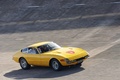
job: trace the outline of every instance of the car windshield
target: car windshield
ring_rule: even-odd
[[[62,48],[60,46],[53,42],[49,43],[48,42],[49,47],[53,50],[60,48]]]
[[[38,49],[40,53],[49,52],[47,51],[55,50],[62,47],[60,47],[60,46],[53,42],[50,42],[50,43],[39,46]]]

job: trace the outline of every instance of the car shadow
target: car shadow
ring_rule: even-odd
[[[20,69],[18,70],[14,70],[10,72],[4,74],[5,77],[15,79],[20,79],[35,78],[52,78],[66,76],[72,74],[77,73],[81,71],[86,70],[84,68],[77,65],[76,66],[66,67],[65,67],[60,71],[55,71],[48,67],[36,67],[38,66],[34,67],[33,67],[29,70],[24,70]]]

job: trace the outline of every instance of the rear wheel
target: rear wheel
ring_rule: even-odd
[[[62,69],[62,65],[60,63],[57,59],[52,59],[50,64],[53,69],[53,70],[58,71]]]
[[[20,62],[20,64],[21,68],[25,70],[30,69],[30,66],[24,58],[21,58],[19,62]]]

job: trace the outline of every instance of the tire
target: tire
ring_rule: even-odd
[[[82,62],[78,64],[77,65],[81,67],[83,62]]]
[[[53,70],[58,71],[60,71],[62,69],[62,65],[60,63],[57,59],[52,59],[50,63],[51,66]]]
[[[82,63],[77,64],[81,67],[82,65]]]
[[[19,62],[22,69],[26,70],[30,69],[31,66],[30,66],[24,58],[21,58]]]

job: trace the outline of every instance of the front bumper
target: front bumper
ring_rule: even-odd
[[[77,63],[81,63],[90,56],[88,55],[85,56],[77,59],[66,61],[67,64]]]
[[[80,58],[78,58],[73,60],[65,59],[65,61],[61,63],[63,66],[67,66],[74,65],[81,63],[90,56],[88,55],[85,56]]]

